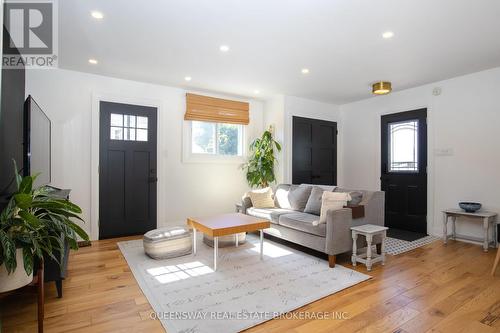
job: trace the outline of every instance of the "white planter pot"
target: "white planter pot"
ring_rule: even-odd
[[[22,253],[22,249],[17,249],[16,253],[17,269],[9,275],[3,263],[0,267],[0,293],[9,291],[17,289],[27,285],[32,282],[33,278],[33,274],[27,275],[24,268],[24,261]]]

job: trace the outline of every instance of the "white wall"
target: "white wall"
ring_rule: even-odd
[[[159,149],[158,160],[158,224],[163,225],[180,222],[184,223],[186,217],[234,211],[234,204],[248,188],[244,175],[238,164],[218,164],[182,163],[182,128],[185,109],[185,90],[176,88],[130,81],[66,70],[27,70],[26,93],[32,95],[52,121],[52,185],[72,189],[72,200],[82,207],[86,221],[85,230],[90,231],[91,222],[93,239],[97,236],[97,221],[91,221],[91,141],[96,138],[91,138],[91,119],[93,96],[100,95],[122,98],[126,101],[145,101],[160,105],[158,124],[158,145]],[[263,128],[263,102],[250,100],[250,124],[246,131],[249,140],[260,134]],[[231,98],[231,96],[210,95]]]
[[[265,126],[271,125],[275,127],[276,137],[282,144],[283,151],[278,157],[278,174],[280,175],[278,182],[292,183],[292,121],[294,116],[337,122],[337,126],[340,134],[342,125],[341,122],[339,106],[293,96],[287,96],[279,95],[267,102],[265,106],[265,113],[264,122]],[[338,145],[339,151],[337,164],[338,166],[338,177],[341,173],[340,170],[342,166],[341,155],[341,137],[339,134],[338,141]]]
[[[284,165],[283,161],[284,151],[285,148],[283,143],[285,142],[284,124],[285,120],[284,114],[285,106],[285,95],[278,95],[266,101],[264,108],[264,124],[265,128],[269,128],[269,126],[272,126],[275,140],[279,142],[282,147],[282,151],[276,154],[277,160],[278,162],[275,169],[276,181],[278,183],[284,183]]]
[[[380,189],[380,115],[427,107],[428,113],[428,233],[441,235],[442,223],[441,210],[448,208],[456,208],[459,201],[468,200],[482,202],[485,209],[500,212],[500,68],[494,69],[410,89],[341,106],[343,153],[342,184],[352,188]],[[478,237],[482,235],[480,225],[458,224],[457,233]],[[453,149],[453,156],[437,156],[444,149]],[[433,96],[432,91],[434,87],[442,87],[442,95]]]

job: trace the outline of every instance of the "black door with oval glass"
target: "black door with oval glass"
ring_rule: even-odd
[[[143,234],[148,231],[156,228],[157,188],[157,134],[156,130],[157,118],[157,108],[108,102],[100,102],[100,136],[99,199],[99,239],[114,237]]]
[[[385,216],[385,223],[387,227],[424,234],[427,233],[427,140],[426,108],[412,111],[386,115],[381,116],[381,189],[386,193]]]

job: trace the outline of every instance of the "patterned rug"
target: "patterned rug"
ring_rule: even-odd
[[[190,255],[167,260],[152,260],[144,254],[142,240],[136,240],[117,243],[138,283],[154,310],[152,318],[159,319],[168,333],[181,332],[185,333],[206,332],[228,333],[241,331],[281,315],[366,280],[371,277],[338,265],[333,269],[328,267],[328,262],[268,240],[264,241],[264,260],[260,260],[258,236],[248,235],[246,243],[237,248],[231,247],[219,249],[218,269],[215,273],[212,269],[213,259],[213,249],[206,245],[199,239],[197,243],[198,249],[196,256]]]
[[[386,239],[386,253],[393,255],[396,255],[410,251],[417,248],[428,244],[440,239],[439,237],[431,236],[427,236],[413,241],[407,241],[399,239],[388,237]]]

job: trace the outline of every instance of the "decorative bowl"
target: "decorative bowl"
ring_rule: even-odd
[[[460,202],[459,205],[460,208],[464,210],[468,213],[473,213],[477,211],[482,207],[481,203],[469,202]]]

